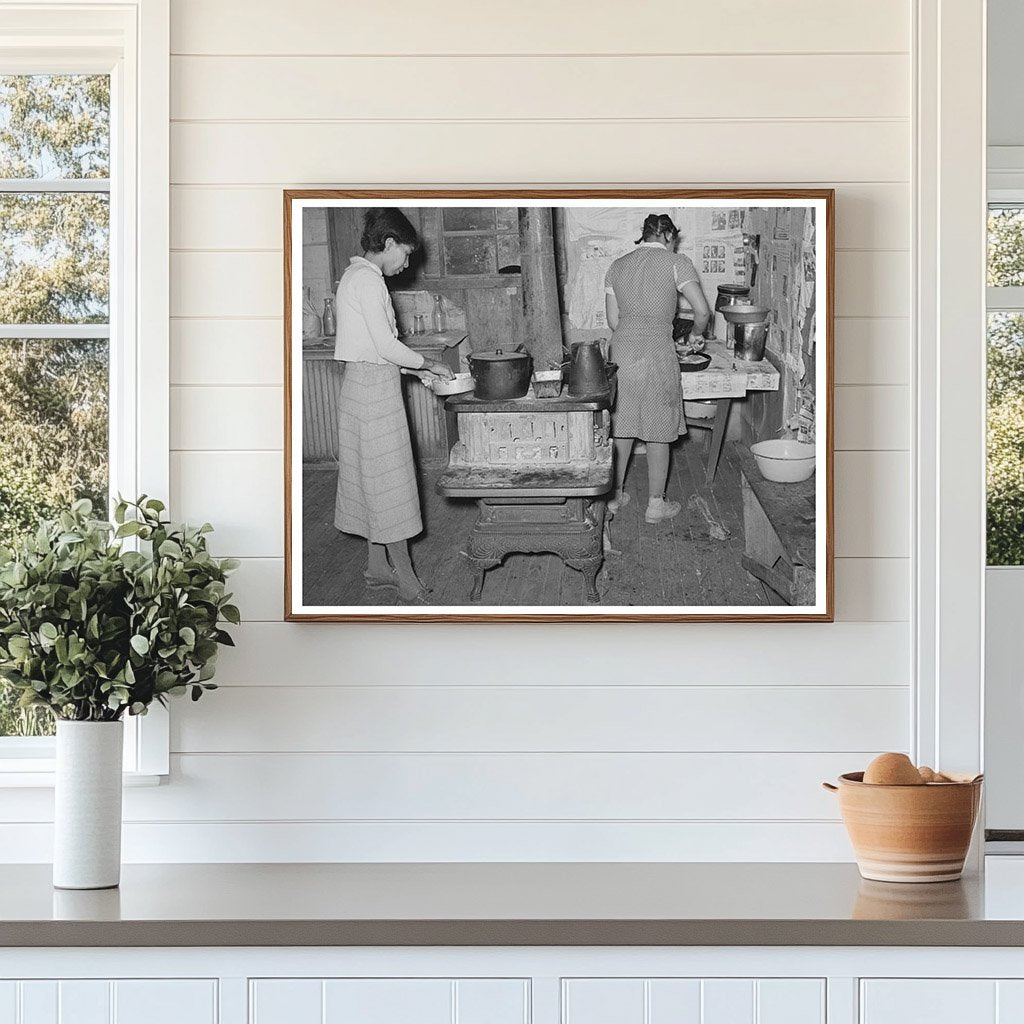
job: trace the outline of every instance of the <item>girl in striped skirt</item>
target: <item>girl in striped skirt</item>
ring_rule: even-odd
[[[427,593],[412,567],[407,541],[423,530],[408,422],[401,393],[400,368],[405,367],[450,379],[453,372],[444,364],[431,362],[399,341],[393,305],[384,279],[404,271],[419,243],[414,227],[400,211],[391,207],[367,210],[361,241],[364,254],[351,258],[337,289],[336,306],[338,316],[335,358],[346,363],[339,403],[339,464],[335,524],[340,531],[366,537],[369,546],[365,577],[368,587],[396,588],[402,604],[427,604]]]

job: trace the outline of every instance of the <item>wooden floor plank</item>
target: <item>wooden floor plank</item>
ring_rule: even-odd
[[[630,607],[697,607],[710,604],[762,605],[768,602],[762,586],[753,582],[741,567],[742,510],[738,471],[723,458],[713,488],[704,485],[705,455],[699,431],[673,447],[667,496],[684,506],[678,517],[656,525],[644,522],[648,490],[646,457],[634,457],[625,485],[632,500],[609,522],[609,541],[619,554],[606,553],[599,584],[603,604]],[[337,471],[304,466],[304,587],[307,605],[396,605],[394,591],[366,589],[362,576],[365,565],[365,540],[338,532],[332,522]],[[478,512],[475,500],[446,498],[437,494],[433,486],[443,467],[434,463],[422,469],[419,483],[425,530],[410,546],[414,564],[423,582],[434,589],[430,604],[471,610],[468,600],[473,572],[462,554]],[[585,604],[584,577],[551,554],[513,554],[486,576],[482,604],[507,607],[574,606]],[[711,514],[733,532],[727,541],[711,540],[705,518],[686,504],[693,493],[706,500]]]

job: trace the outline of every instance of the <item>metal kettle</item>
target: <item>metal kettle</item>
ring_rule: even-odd
[[[571,350],[568,383],[569,395],[575,397],[586,397],[604,394],[609,390],[610,385],[604,358],[599,339],[573,343]]]

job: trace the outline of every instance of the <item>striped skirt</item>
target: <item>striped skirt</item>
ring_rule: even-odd
[[[407,417],[403,402],[399,368],[395,365],[347,361],[339,398],[339,462],[335,525],[341,531],[362,536],[374,543],[389,543],[409,539],[423,531],[421,513]]]

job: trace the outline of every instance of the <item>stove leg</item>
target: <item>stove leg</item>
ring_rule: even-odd
[[[477,558],[467,554],[467,559],[474,574],[474,582],[470,597],[470,603],[480,603],[486,574],[488,570],[496,567],[501,563],[501,559],[489,559]]]
[[[568,566],[583,573],[585,581],[587,602],[593,604],[600,603],[600,597],[597,587],[597,576],[603,562],[603,555],[594,558],[565,560]]]

